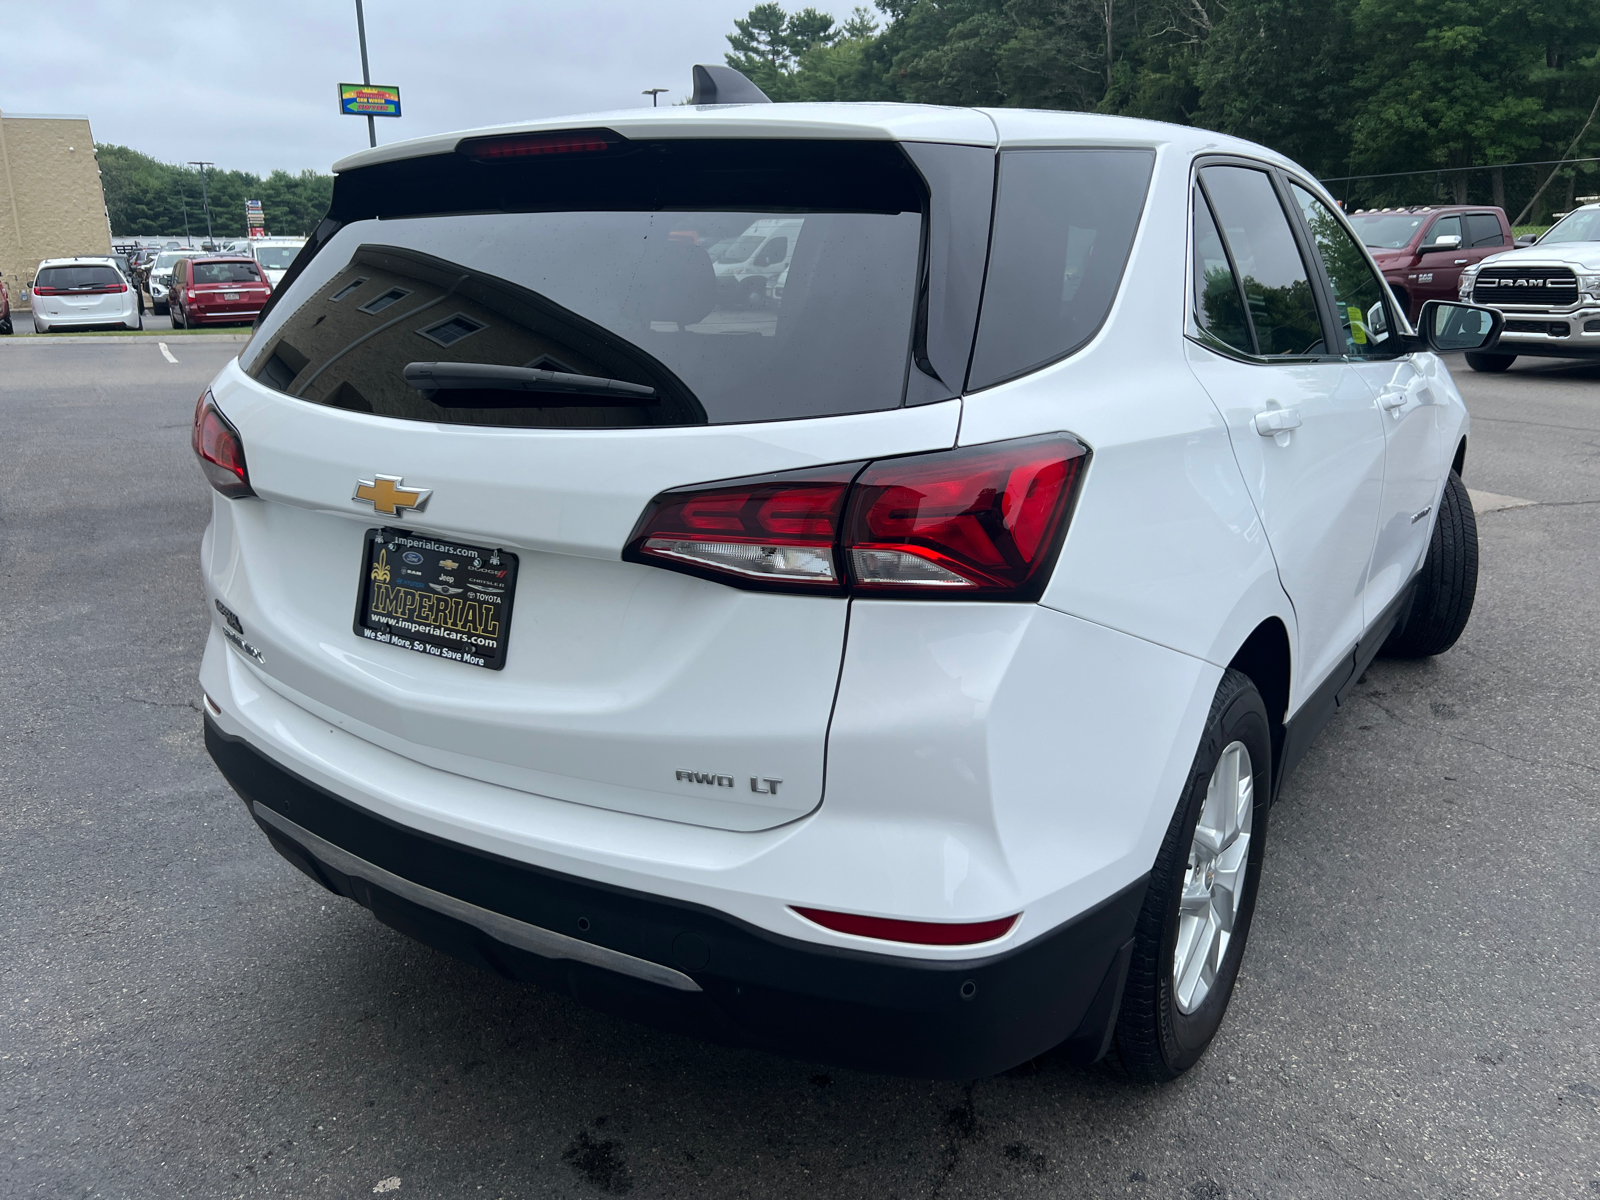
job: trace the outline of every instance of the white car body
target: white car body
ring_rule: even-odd
[[[548,874],[723,917],[760,938],[843,960],[946,973],[1023,954],[1128,893],[1150,872],[1224,670],[1267,637],[1282,641],[1280,717],[1291,765],[1364,666],[1424,557],[1440,492],[1464,450],[1468,415],[1446,368],[1433,353],[1272,363],[1209,349],[1190,314],[1191,202],[1197,160],[1222,155],[1286,173],[1332,206],[1311,175],[1261,147],[1200,130],[1086,114],[862,104],[640,109],[495,128],[494,136],[599,126],[630,139],[778,138],[979,147],[984,155],[1062,146],[1143,147],[1154,159],[1142,216],[1104,324],[1069,356],[991,386],[879,411],[735,424],[627,428],[514,429],[400,420],[305,401],[254,378],[280,315],[264,315],[254,342],[214,380],[214,405],[241,436],[255,499],[217,499],[201,552],[212,626],[200,672],[215,749],[261,759],[388,827]],[[741,589],[620,559],[651,499],[683,485],[1004,442],[1064,430],[1093,450],[1057,561],[1036,603],[790,596]],[[516,616],[504,671],[494,673],[364,640],[350,626],[358,562],[375,523],[519,554]],[[1003,936],[981,945],[915,945],[839,932],[801,916],[804,907],[920,922],[984,922],[1021,915]],[[430,492],[425,511],[380,519],[351,490],[383,473]],[[296,835],[287,815],[231,775],[281,849],[338,865],[341,849]],[[336,164],[343,175],[455,150],[460,133],[386,145]],[[286,296],[308,296],[367,235],[351,224],[329,236]],[[1279,407],[1297,412],[1298,428],[1271,436],[1256,417]],[[586,954],[561,941],[552,956]]]
[[[255,239],[241,245],[241,251],[253,255],[261,265],[274,289],[280,284],[294,256],[306,242],[306,238],[265,238]]]
[[[152,262],[147,272],[148,289],[153,303],[159,311],[166,311],[172,275],[172,266],[179,258],[199,255],[201,251],[192,248],[163,250]]]
[[[29,287],[34,330],[40,333],[73,328],[99,328],[120,325],[133,331],[143,327],[138,294],[112,258],[105,256],[81,256],[42,260]],[[112,273],[101,285],[64,288],[41,292],[56,272],[75,268],[93,268]]]
[[[1498,350],[1515,354],[1558,357],[1600,356],[1600,241],[1549,241],[1549,234],[1558,231],[1555,226],[1535,244],[1495,254],[1464,270],[1459,288],[1462,300],[1499,309],[1506,317],[1506,327],[1500,338]],[[1588,204],[1572,211],[1562,222],[1600,212],[1600,204]],[[1504,282],[1503,290],[1492,285]]]

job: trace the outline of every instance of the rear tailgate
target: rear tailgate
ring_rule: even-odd
[[[691,175],[702,206],[663,205],[660,158],[632,158],[613,173],[634,184],[641,163],[652,172],[649,206],[627,207],[636,189],[580,179],[585,207],[571,212],[549,201],[537,213],[492,212],[480,196],[460,215],[348,222],[281,292],[249,348],[213,385],[217,405],[240,432],[256,499],[217,502],[206,575],[260,657],[240,660],[262,683],[339,727],[421,762],[540,795],[719,828],[764,829],[810,812],[823,798],[826,736],[846,633],[848,602],[837,596],[760,593],[620,560],[623,547],[652,497],[682,485],[950,447],[956,440],[959,400],[903,406],[920,259],[922,204],[909,171],[869,187],[864,202],[783,194],[800,230],[784,299],[737,303],[718,293],[708,252],[718,238],[737,236],[774,203],[755,186],[714,207],[698,161]],[[503,667],[496,670],[367,639],[354,628],[375,532],[386,527],[517,559]],[[455,394],[422,389],[405,371],[413,359],[538,376],[534,394],[496,385]],[[384,515],[354,493],[384,475],[428,494],[418,507]],[[815,174],[810,159],[796,172],[765,170],[759,186],[781,190]],[[894,176],[895,146],[871,148]],[[591,382],[580,396],[559,392],[578,376]]]

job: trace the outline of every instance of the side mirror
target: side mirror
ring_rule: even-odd
[[[1490,308],[1453,302],[1430,300],[1423,305],[1418,322],[1419,333],[1429,349],[1439,353],[1486,350],[1496,344],[1504,326],[1504,316],[1498,311]]]
[[[1537,235],[1528,234],[1515,237],[1514,242],[1515,247],[1522,247],[1534,245],[1538,239]]]
[[[1460,235],[1452,234],[1441,234],[1421,248],[1424,253],[1435,251],[1457,249],[1463,240]]]

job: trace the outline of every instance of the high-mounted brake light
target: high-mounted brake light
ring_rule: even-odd
[[[623,552],[624,560],[666,567],[741,587],[802,592],[849,592],[883,597],[1033,600],[1042,592],[1065,532],[1089,450],[1068,434],[1051,435],[673,490],[655,497]]]
[[[209,390],[201,395],[196,407],[192,431],[191,444],[206,478],[217,491],[228,498],[252,497],[256,495],[250,485],[241,439],[234,428],[216,407]]]
[[[980,922],[928,922],[876,917],[808,908],[794,907],[794,911],[817,924],[834,931],[882,940],[924,945],[969,945],[996,940],[1011,931],[1021,914]]]
[[[477,161],[487,162],[555,155],[601,152],[609,149],[620,141],[618,135],[605,130],[584,130],[510,135],[466,140],[457,145],[458,152]]]

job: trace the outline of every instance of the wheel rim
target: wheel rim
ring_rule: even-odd
[[[1209,781],[1206,797],[1189,850],[1181,897],[1172,978],[1177,1006],[1185,1015],[1196,1011],[1209,995],[1232,936],[1241,901],[1248,863],[1253,814],[1253,775],[1251,755],[1243,743],[1235,740],[1224,749]]]

